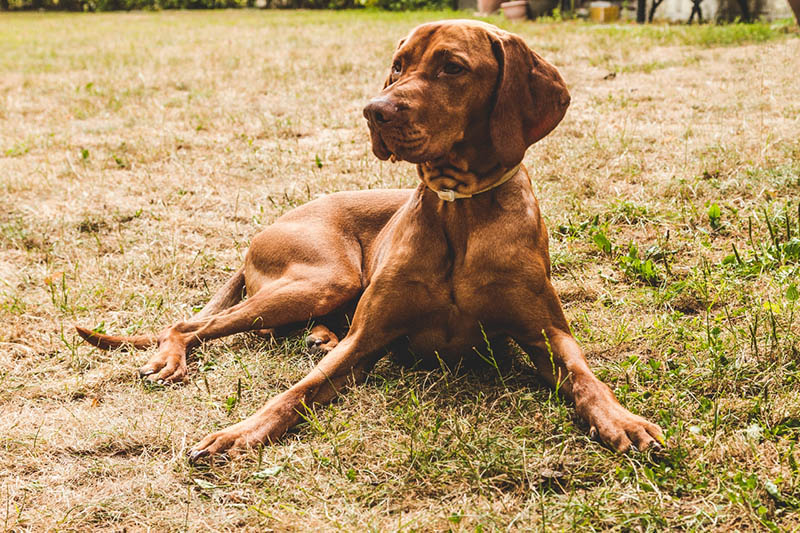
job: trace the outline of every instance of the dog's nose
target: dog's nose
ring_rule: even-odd
[[[369,104],[364,108],[363,115],[371,122],[379,124],[386,124],[391,122],[396,118],[398,111],[397,106],[384,97],[380,97],[371,100]]]

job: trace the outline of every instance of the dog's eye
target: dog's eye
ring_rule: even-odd
[[[395,61],[392,66],[392,74],[400,74],[402,70],[402,65],[399,61]]]
[[[444,73],[450,75],[456,75],[461,73],[465,71],[464,67],[463,67],[457,63],[449,62],[444,65],[443,70]]]

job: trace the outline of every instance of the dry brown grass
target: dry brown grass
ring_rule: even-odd
[[[250,237],[282,212],[321,194],[337,190],[416,185],[412,167],[378,162],[371,154],[360,107],[381,86],[395,42],[417,23],[449,14],[237,12],[0,16],[0,525],[6,530],[363,530],[616,529],[620,530],[797,528],[800,482],[795,443],[800,425],[800,370],[792,288],[797,279],[797,258],[790,254],[763,264],[722,265],[735,243],[745,263],[770,246],[764,213],[777,225],[787,203],[797,232],[800,41],[788,26],[601,28],[579,24],[529,24],[509,26],[560,68],[571,88],[573,104],[561,127],[531,150],[526,160],[549,225],[557,281],[575,330],[592,363],[631,409],[657,420],[669,432],[670,451],[663,457],[619,456],[588,440],[569,406],[554,398],[518,363],[501,372],[422,372],[382,362],[367,384],[317,414],[279,444],[211,469],[194,469],[184,460],[187,448],[210,431],[240,419],[306,373],[314,362],[295,339],[279,344],[244,335],[205,345],[197,352],[189,385],[171,388],[146,387],[134,375],[148,354],[103,353],[79,343],[71,325],[77,322],[116,332],[153,331],[192,312],[240,263]],[[660,277],[652,288],[620,265],[630,240],[655,258]],[[600,251],[592,239],[600,231],[616,245],[609,255]],[[707,212],[714,202],[722,208],[718,225],[711,227]],[[748,215],[753,217],[753,246],[748,236]]]

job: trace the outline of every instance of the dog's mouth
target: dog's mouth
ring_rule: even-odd
[[[409,133],[392,129],[382,129],[370,124],[370,128],[373,152],[379,159],[384,160],[391,158],[417,164],[434,159],[428,152],[429,140],[427,136],[419,132]]]

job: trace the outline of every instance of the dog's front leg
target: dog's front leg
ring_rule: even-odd
[[[632,413],[620,404],[609,387],[600,381],[591,370],[580,347],[571,334],[555,291],[548,285],[548,290],[538,306],[526,307],[526,330],[523,334],[512,336],[530,356],[538,371],[549,384],[574,402],[578,415],[589,424],[590,436],[598,438],[619,452],[626,452],[634,447],[639,450],[660,446],[665,441],[660,427],[639,416]]]
[[[350,331],[346,337],[322,359],[310,373],[289,389],[270,400],[265,406],[248,418],[223,430],[208,435],[190,451],[190,457],[193,461],[205,456],[226,452],[233,453],[246,448],[274,442],[289,429],[301,421],[307,410],[315,404],[323,404],[331,401],[345,388],[363,381],[371,369],[384,353],[382,349],[399,334],[391,313],[380,312],[387,307],[379,295],[387,291],[375,290],[375,284],[367,289],[358,304]]]
[[[574,402],[578,415],[587,422],[590,428],[590,436],[598,438],[619,452],[626,452],[634,447],[640,451],[651,447],[657,448],[663,443],[663,434],[659,427],[640,416],[632,413],[620,404],[609,387],[599,380],[590,369],[578,344],[567,332],[554,328],[547,328],[539,341],[530,344],[521,342],[522,347],[531,357],[539,372],[549,384]]]
[[[210,434],[197,444],[190,452],[190,459],[194,461],[202,457],[226,452],[234,454],[241,450],[277,441],[287,430],[296,425],[313,405],[330,402],[346,387],[362,382],[380,356],[375,356],[375,347],[365,347],[359,340],[358,336],[348,336],[326,355],[310,373],[289,389],[273,398],[255,413],[246,419],[223,430]]]

